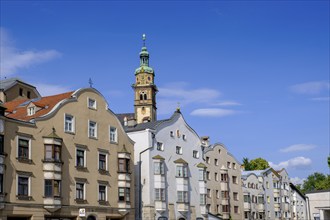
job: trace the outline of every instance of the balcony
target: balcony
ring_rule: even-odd
[[[155,209],[156,211],[161,213],[165,211],[166,211],[166,202],[164,201],[155,201]]]
[[[60,209],[61,207],[61,197],[45,197],[44,200],[44,208],[51,212],[54,212]]]
[[[58,161],[50,160],[52,161],[47,160],[43,160],[43,170],[44,172],[61,173],[62,169],[62,162]]]
[[[251,204],[247,202],[244,202],[244,210],[246,211],[250,211],[251,209]]]
[[[264,204],[258,204],[257,207],[258,211],[260,212],[265,210]]]
[[[189,203],[183,203],[177,202],[177,210],[180,212],[188,212],[189,210]]]

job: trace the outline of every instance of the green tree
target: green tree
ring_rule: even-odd
[[[328,166],[330,169],[330,156],[328,156]]]
[[[305,193],[310,191],[319,190],[330,189],[330,175],[325,175],[321,173],[315,172],[307,177],[307,178],[304,182],[302,188],[302,192]]]
[[[245,168],[245,170],[263,170],[270,167],[268,162],[264,159],[259,157],[259,158],[254,159],[250,161],[249,160],[248,158],[243,158],[243,164]]]

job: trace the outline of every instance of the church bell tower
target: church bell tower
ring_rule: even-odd
[[[134,90],[134,99],[135,119],[138,124],[151,121],[156,121],[157,119],[156,94],[158,91],[156,85],[154,84],[154,80],[155,74],[153,69],[149,65],[149,54],[145,45],[146,37],[143,33],[143,46],[140,53],[140,67],[135,70],[135,83],[131,86]]]

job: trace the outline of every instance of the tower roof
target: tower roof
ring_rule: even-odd
[[[135,71],[135,75],[141,73],[145,73],[154,74],[154,70],[149,66],[149,53],[146,46],[145,47],[145,43],[146,37],[144,33],[142,37],[143,41],[143,45],[141,49],[141,52],[139,53],[140,57],[140,67],[138,67]]]

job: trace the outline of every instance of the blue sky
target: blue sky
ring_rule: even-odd
[[[250,159],[262,157],[268,160],[275,169],[285,168],[296,182],[315,172],[329,173],[326,158],[329,154],[329,1],[60,1],[5,1],[1,0],[1,77],[19,77],[28,82],[36,85],[43,95],[50,95],[89,86],[88,79],[92,78],[94,85],[107,99],[110,107],[116,113],[133,112],[133,92],[130,85],[134,82],[134,71],[139,65],[139,54],[142,44],[141,34],[146,33],[147,39],[146,44],[150,54],[150,65],[154,68],[159,92],[157,96],[158,118],[166,118],[170,116],[179,103],[185,119],[201,136],[209,135],[212,142],[222,142],[240,162],[244,156]]]

